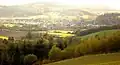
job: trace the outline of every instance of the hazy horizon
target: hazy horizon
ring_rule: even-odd
[[[57,3],[65,5],[69,5],[82,6],[82,7],[91,5],[92,6],[98,5],[99,6],[103,7],[104,9],[104,6],[108,7],[112,9],[120,10],[120,3],[119,5],[120,0],[0,0],[0,5],[12,6],[13,5],[20,5],[32,3],[39,2],[48,2]],[[96,7],[97,7],[98,6],[96,6]]]

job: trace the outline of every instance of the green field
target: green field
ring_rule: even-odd
[[[54,35],[61,37],[65,37],[74,36],[74,34],[62,33],[49,33],[47,34]]]
[[[94,37],[95,35],[99,35],[101,37],[105,36],[104,35],[108,36],[115,33],[116,32],[120,32],[120,30],[106,30],[104,31],[98,32],[87,35],[80,37],[80,38],[84,39],[88,39],[90,37]],[[56,35],[60,37],[64,37],[75,36],[75,34],[71,34],[67,32],[74,32],[72,31],[57,30],[50,30],[48,34],[52,35]],[[56,32],[55,32],[53,31],[58,31]],[[58,32],[59,32],[60,33],[56,33]]]
[[[47,64],[44,65],[120,65],[120,53],[110,53],[108,54],[104,54],[92,55],[88,55],[77,58],[73,59],[70,59],[66,60],[53,63]]]
[[[8,39],[8,37],[4,36],[0,36],[0,39]]]
[[[101,37],[105,36],[103,35],[108,36],[115,33],[116,32],[120,32],[120,30],[106,30],[104,31],[98,32],[87,35],[81,37],[79,38],[86,39],[87,39],[91,37],[95,37],[97,34],[100,38]]]
[[[65,37],[74,36],[74,34],[69,34],[72,33],[74,31],[70,31],[60,30],[50,30],[48,33],[48,34],[57,36],[61,37]],[[70,33],[68,33],[69,31]]]

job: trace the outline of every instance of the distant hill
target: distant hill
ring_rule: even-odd
[[[94,28],[82,31],[78,30],[74,33],[77,34],[75,35],[82,36],[94,33],[106,30],[111,30],[120,29],[120,25],[115,25],[113,26],[105,26],[97,28]]]
[[[96,18],[96,24],[105,25],[115,25],[120,24],[120,13],[108,13],[101,15]]]
[[[34,9],[24,7],[18,6],[1,6],[0,9],[0,17],[18,17],[29,16],[36,15],[38,14],[34,12]]]
[[[96,15],[87,11],[84,11],[84,10],[69,6],[61,5],[52,3],[48,3],[42,2],[44,3],[35,3],[22,5],[14,6],[0,6],[0,17],[22,17],[31,16],[42,15],[46,14],[50,12],[56,12],[61,14],[59,15],[74,15],[78,14],[83,15]]]
[[[115,33],[119,32],[120,34],[120,30],[119,29],[117,30],[106,30],[93,33],[86,35],[80,37],[84,40],[85,40],[90,38],[99,36],[100,38],[104,38],[104,36],[109,36],[114,34]]]

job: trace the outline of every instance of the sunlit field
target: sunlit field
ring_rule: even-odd
[[[60,30],[50,30],[48,34],[57,36],[61,37],[65,37],[74,36],[74,34],[70,34],[74,31],[70,31]]]
[[[8,39],[8,37],[4,36],[0,36],[0,39]]]
[[[74,36],[74,34],[62,33],[49,33],[47,34],[54,35],[61,37],[65,37]]]
[[[4,24],[5,27],[14,27],[16,25],[14,24]]]
[[[73,31],[61,30],[50,30],[47,32],[57,32],[64,33],[68,33],[68,32],[72,33]]]

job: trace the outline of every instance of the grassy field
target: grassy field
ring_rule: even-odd
[[[98,32],[87,35],[80,37],[80,38],[84,39],[88,39],[90,37],[95,37],[97,35],[101,37],[105,36],[103,35],[108,36],[115,33],[116,32],[120,32],[120,30],[106,30],[104,31]]]
[[[0,38],[2,38],[2,39],[7,39],[7,37],[4,36],[7,36],[10,37],[12,36],[16,38],[19,38],[26,35],[28,33],[24,31],[16,32],[16,31],[11,31],[11,32],[1,31],[0,34],[2,36]],[[55,30],[52,30],[47,33],[51,35],[55,35],[60,37],[69,37],[69,36],[75,36],[75,34],[69,34],[72,33],[73,31],[64,31],[64,30],[57,30],[57,32],[54,32]],[[119,31],[120,32],[120,30],[106,30],[106,31],[101,31],[102,32],[93,33],[85,36],[80,37],[80,38],[82,38],[82,39],[88,39],[89,37],[94,37],[95,35],[103,36],[105,34],[105,35],[109,35],[115,32],[118,32]],[[70,32],[70,33],[67,32]],[[60,32],[58,33],[58,32]],[[78,38],[79,38],[79,37]]]
[[[60,37],[65,37],[74,36],[74,34],[69,34],[72,33],[74,31],[70,31],[60,30],[51,30],[47,33],[51,35],[56,35]],[[69,31],[70,33],[68,33]]]
[[[120,65],[120,53],[108,53],[110,54],[105,54],[91,55],[83,56],[78,58],[65,60],[64,61],[54,62],[56,63],[44,64],[47,65]]]
[[[51,35],[56,35],[60,37],[65,37],[74,36],[74,34],[62,33],[47,33]]]
[[[20,39],[21,37],[25,37],[23,36],[27,35],[28,32],[26,31],[0,31],[0,35],[1,37],[0,38],[5,38],[6,39],[8,37],[15,37],[13,38]],[[73,32],[71,31],[58,30],[55,31],[58,31],[56,32],[54,32],[55,30],[50,30],[48,33],[48,34],[53,35],[60,36],[58,37],[63,37],[74,36],[74,34],[71,34],[67,32]],[[40,31],[31,31],[34,32],[39,33]],[[59,32],[60,33],[56,33],[58,32]],[[6,37],[4,36],[8,36]],[[43,31],[41,31],[41,32],[42,32]]]
[[[4,36],[0,36],[0,39],[8,39],[8,37]]]

